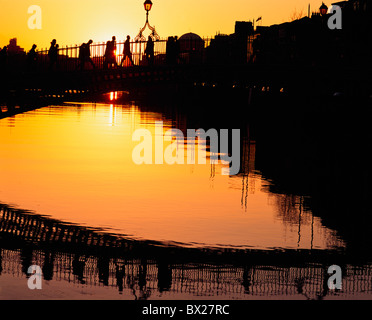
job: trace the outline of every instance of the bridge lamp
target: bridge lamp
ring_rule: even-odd
[[[152,6],[152,1],[150,0],[146,0],[144,3],[144,7],[146,11],[146,23],[148,23],[148,19],[149,11],[151,10]]]
[[[152,6],[152,1],[150,0],[146,0],[144,3],[144,7],[147,13],[151,10]]]
[[[155,27],[150,26],[148,17],[149,16],[149,12],[152,8],[153,3],[152,2],[151,0],[146,0],[144,3],[144,8],[146,12],[146,21],[145,26],[141,29],[140,29],[139,33],[134,40],[136,42],[140,40],[142,41],[146,41],[146,39],[143,35],[143,32],[146,28],[147,25],[152,32],[151,34],[151,36],[157,40],[161,39],[157,33],[156,34]]]

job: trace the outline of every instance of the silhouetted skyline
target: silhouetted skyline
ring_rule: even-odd
[[[145,21],[145,13],[142,2],[136,2],[113,0],[103,3],[99,1],[81,1],[77,3],[69,0],[58,2],[52,2],[45,0],[41,0],[38,4],[42,10],[42,30],[30,30],[27,25],[27,20],[31,15],[27,13],[27,8],[31,5],[25,0],[14,2],[8,2],[2,6],[0,24],[0,44],[6,45],[10,38],[17,37],[22,47],[31,47],[33,43],[38,43],[39,49],[49,46],[50,38],[58,38],[61,45],[79,44],[85,39],[94,39],[94,41],[106,42],[114,34],[118,39],[123,38],[129,33],[133,39]],[[173,34],[181,35],[188,32],[193,32],[203,36],[213,36],[217,33],[229,34],[233,32],[234,21],[255,21],[262,16],[261,25],[269,25],[289,21],[294,12],[307,14],[309,3],[312,11],[317,10],[322,2],[317,0],[288,0],[284,1],[268,0],[257,1],[251,0],[235,0],[228,3],[221,1],[205,1],[201,3],[195,0],[184,2],[176,2],[168,0],[153,1],[153,6],[149,16],[150,24],[155,26],[160,36],[167,37]],[[328,6],[332,2],[326,2]]]

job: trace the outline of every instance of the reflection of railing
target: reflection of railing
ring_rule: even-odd
[[[342,298],[362,295],[372,297],[372,265],[365,265],[356,267],[348,265],[344,269],[343,286],[341,291],[327,290],[327,281],[329,277],[323,265],[308,265],[300,267],[280,267],[268,265],[242,266],[222,265],[215,265],[203,263],[193,264],[169,264],[147,259],[134,259],[99,257],[44,250],[27,251],[27,249],[16,250],[2,249],[0,259],[3,273],[11,274],[15,277],[25,277],[28,265],[35,264],[42,267],[44,279],[51,281],[67,281],[76,285],[83,284],[90,286],[107,286],[138,299],[146,299],[162,293],[171,298],[174,294],[184,294],[190,297],[202,296],[207,297],[217,296],[229,299],[244,299],[250,296],[258,298],[288,296],[309,299],[321,299],[327,296],[338,296]]]
[[[116,244],[112,242],[117,239],[105,235],[93,232],[88,229],[85,229],[62,223],[54,220],[12,209],[6,206],[0,205],[0,232],[4,232],[11,236],[15,236],[23,240],[33,242],[51,242],[69,244],[77,243],[89,246],[115,246]]]
[[[311,299],[321,298],[330,295],[338,294],[342,297],[361,294],[372,295],[372,266],[366,263],[356,267],[341,260],[344,267],[343,290],[339,293],[327,290],[327,267],[340,258],[339,251],[335,254],[310,251],[309,256],[305,253],[247,252],[248,251],[189,249],[175,246],[167,247],[160,244],[141,242],[101,233],[90,229],[64,223],[41,216],[14,209],[0,203],[0,234],[1,238],[0,271],[23,277],[31,264],[41,265],[45,280],[67,281],[82,284],[113,287],[120,292],[127,292],[137,299],[146,299],[162,292],[172,297],[172,294],[181,293],[192,296],[218,296],[230,298],[277,296],[296,295]]]

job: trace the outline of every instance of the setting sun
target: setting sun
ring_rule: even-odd
[[[68,0],[55,2],[56,1],[40,0],[37,4],[42,9],[42,30],[30,30],[27,26],[27,22],[31,15],[26,12],[32,3],[26,0],[21,0],[14,2],[1,0],[0,25],[0,46],[8,44],[10,38],[17,38],[19,45],[27,50],[35,43],[41,48],[49,47],[51,39],[55,38],[62,46],[79,44],[91,38],[95,42],[105,42],[115,34],[118,41],[124,40],[128,33],[133,39],[145,23],[145,10],[141,1],[117,0],[109,0],[104,2],[96,0],[89,1],[85,0],[77,1]],[[260,24],[267,25],[288,21],[295,10],[307,16],[309,3],[312,11],[317,11],[322,1],[312,0],[288,0],[279,2],[274,0],[255,1],[251,0],[235,0],[227,3],[221,0],[214,1],[208,0],[202,2],[194,0],[184,2],[167,0],[155,0],[149,15],[150,24],[156,27],[158,34],[163,38],[173,35],[181,35],[189,32],[193,32],[205,37],[210,37],[218,33],[233,34],[235,21],[252,21],[262,16]]]

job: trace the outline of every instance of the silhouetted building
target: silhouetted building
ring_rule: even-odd
[[[341,1],[333,3],[332,4],[332,5],[336,5],[340,7],[341,7],[341,9],[351,10],[352,11],[361,13],[362,12],[366,12],[370,11],[372,6],[370,2],[371,1],[363,0],[351,0],[349,1]]]
[[[342,53],[349,64],[362,66],[371,65],[371,61],[372,51],[371,47],[372,43],[372,3],[368,0],[352,0],[348,1],[345,1],[333,3],[332,5],[339,5],[342,9],[342,29],[339,33],[340,38],[339,43],[342,43],[343,51]]]
[[[203,57],[205,48],[205,43],[203,39],[198,35],[194,33],[188,33],[181,36],[178,40],[178,48],[175,49],[179,51],[179,56],[181,61],[189,63],[197,63],[202,62]],[[177,45],[177,43],[174,44]]]
[[[252,53],[252,36],[254,32],[253,23],[251,22],[247,22],[237,21],[235,24],[235,32],[233,36],[233,48],[232,46],[233,54],[233,58],[237,63],[244,64],[248,62]]]
[[[195,52],[202,51],[204,48],[204,40],[198,35],[194,33],[188,33],[183,35],[179,38],[180,44],[180,52]]]
[[[248,62],[252,53],[252,47],[253,35],[254,31],[252,22],[237,21],[235,24],[235,33],[230,35],[216,35],[214,39],[212,39],[210,45],[207,49],[207,58],[210,63],[227,64],[244,64]]]
[[[235,35],[238,37],[245,37],[245,38],[253,34],[254,30],[252,22],[240,21],[236,21],[235,26]]]
[[[254,44],[255,61],[258,63],[271,64],[281,64],[322,66],[337,65],[371,65],[371,28],[372,22],[370,5],[364,0],[355,0],[338,2],[331,4],[340,6],[342,10],[342,29],[332,29],[328,27],[328,22],[332,15],[332,6],[328,14],[313,13],[311,18],[305,17],[294,21],[268,27],[257,27],[256,32],[258,39]]]
[[[229,35],[225,35],[219,34],[214,37],[211,41],[210,45],[207,49],[207,58],[209,63],[216,64],[229,64],[232,60],[232,39]]]
[[[17,38],[12,38],[14,39],[10,39],[8,47],[8,54],[24,54],[25,52],[25,50],[19,46],[17,44]]]

